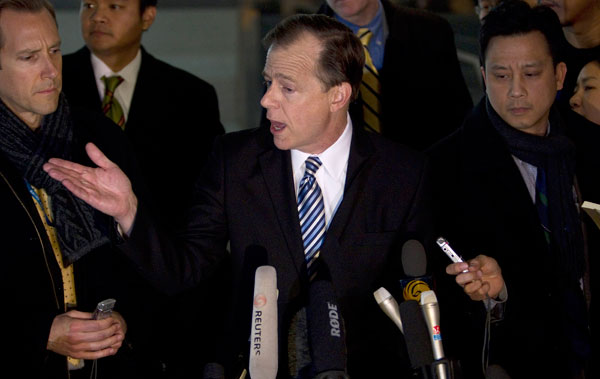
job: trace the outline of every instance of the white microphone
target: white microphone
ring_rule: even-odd
[[[249,369],[250,374],[253,379],[276,379],[278,368],[278,335],[277,298],[277,282],[276,271],[273,266],[261,266],[256,269],[253,304],[251,332],[250,340]]]
[[[440,317],[438,301],[434,291],[422,291],[421,296],[420,303],[424,318],[428,328],[428,332],[431,340],[434,361],[437,361],[445,358],[443,349],[441,332],[440,329]],[[444,365],[436,365],[437,377],[441,379],[447,377]]]
[[[403,328],[399,308],[397,301],[394,298],[384,287],[380,287],[374,294],[375,299],[380,307],[383,311],[396,325],[400,330],[403,334]]]

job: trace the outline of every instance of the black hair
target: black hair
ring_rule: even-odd
[[[481,66],[485,65],[486,51],[491,39],[498,36],[504,36],[523,35],[531,32],[538,31],[543,34],[547,43],[549,51],[555,66],[562,61],[562,56],[563,34],[559,18],[553,10],[545,6],[538,6],[532,7],[524,1],[518,0],[504,0],[490,11],[481,27],[479,40],[480,48],[480,56]]]

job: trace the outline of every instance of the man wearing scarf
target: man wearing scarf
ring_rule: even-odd
[[[120,279],[126,267],[111,247],[111,220],[72,195],[59,183],[51,179],[41,168],[49,157],[59,156],[87,163],[84,144],[91,141],[101,144],[118,160],[127,167],[131,166],[125,155],[128,150],[117,127],[100,114],[96,117],[70,108],[61,90],[62,85],[60,40],[53,8],[46,0],[0,0],[0,220],[0,249],[3,259],[0,277],[4,294],[3,303],[3,339],[7,348],[2,355],[3,365],[27,377],[72,378],[90,376],[90,370],[98,364],[100,373],[106,374],[106,359],[96,362],[83,362],[114,355],[119,351],[126,334],[126,323],[119,312],[104,320],[91,320],[91,313],[98,302],[110,298],[117,299],[117,309],[125,313],[129,302],[119,287],[125,287]],[[111,365],[120,359],[115,357],[109,359]]]
[[[588,315],[589,287],[575,173],[575,150],[564,134],[564,126],[553,106],[557,91],[561,90],[566,70],[558,51],[561,29],[557,17],[550,9],[507,0],[489,13],[481,29],[480,40],[482,71],[486,85],[486,95],[458,131],[436,145],[429,152],[433,178],[437,182],[434,207],[438,231],[468,263],[451,264],[442,253],[433,256],[438,278],[438,289],[445,346],[448,354],[460,359],[465,376],[471,378],[482,377],[489,365],[501,366],[512,378],[550,377],[584,378],[590,354],[590,341]]]

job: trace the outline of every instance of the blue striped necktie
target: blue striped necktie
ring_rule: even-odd
[[[310,278],[315,271],[316,267],[315,262],[319,256],[320,248],[323,242],[325,234],[325,217],[323,196],[320,188],[316,180],[315,175],[322,163],[318,157],[314,156],[310,156],[305,162],[306,169],[303,177],[300,182],[298,197],[298,208],[299,218],[309,278]]]

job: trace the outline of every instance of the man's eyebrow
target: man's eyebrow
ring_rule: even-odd
[[[534,67],[538,67],[542,66],[542,62],[538,61],[533,61],[535,62],[529,62],[524,65],[524,67],[529,68]]]
[[[263,70],[262,75],[265,78],[272,78],[283,79],[291,81],[295,81],[293,78],[287,75],[280,73],[276,73],[273,75],[272,76],[267,73],[267,72]]]
[[[39,52],[43,49],[41,48],[26,48],[16,52],[17,55],[26,54],[34,54]],[[48,47],[53,48],[60,47],[62,42],[63,41],[59,40],[58,41]]]
[[[499,64],[495,63],[497,64],[492,64],[490,67],[490,69],[495,70],[502,69],[506,69],[508,68],[504,65]]]
[[[41,51],[41,49],[39,48],[26,48],[21,50],[20,50],[16,52],[17,55],[26,54],[33,54]]]
[[[600,79],[594,76],[586,76],[581,79],[582,84],[585,84],[589,82],[590,81],[594,80],[598,80]]]
[[[543,65],[542,62],[538,61],[533,61],[535,62],[529,62],[524,64],[523,67],[527,68],[538,67],[542,66]],[[502,64],[498,63],[495,63],[491,65],[490,69],[508,69],[508,67]]]

